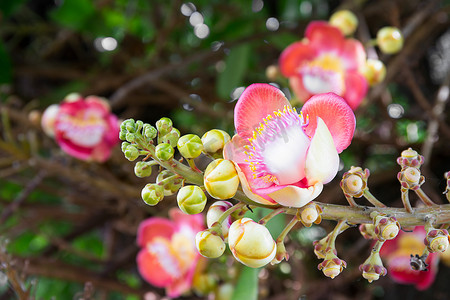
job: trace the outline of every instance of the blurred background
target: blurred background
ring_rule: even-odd
[[[442,194],[446,185],[443,174],[450,169],[450,126],[448,105],[450,62],[450,1],[390,0],[327,1],[323,0],[201,0],[195,1],[117,0],[0,0],[0,210],[1,264],[15,271],[17,282],[31,287],[37,299],[140,299],[147,293],[148,300],[164,298],[164,290],[153,287],[141,279],[136,269],[136,230],[141,221],[151,216],[166,216],[170,207],[176,206],[174,197],[169,197],[156,207],[145,206],[140,196],[142,187],[155,178],[139,179],[133,173],[134,164],[125,160],[118,144],[106,163],[87,163],[68,156],[61,151],[55,141],[44,134],[38,121],[40,112],[50,105],[59,102],[69,93],[77,92],[84,96],[96,95],[108,98],[113,112],[121,119],[134,118],[153,124],[163,116],[170,117],[181,132],[201,135],[208,130],[218,128],[233,134],[233,110],[235,102],[246,86],[256,82],[274,83],[290,97],[287,79],[266,77],[266,67],[277,64],[280,53],[291,43],[302,39],[305,28],[311,20],[327,20],[334,11],[345,8],[353,11],[360,21],[355,37],[367,47],[368,57],[378,57],[387,66],[387,75],[383,82],[371,88],[362,105],[356,110],[357,130],[352,145],[341,154],[342,168],[335,180],[326,186],[318,201],[345,205],[346,201],[339,187],[340,176],[353,165],[371,169],[369,184],[372,193],[388,206],[401,207],[400,188],[396,175],[399,170],[396,160],[402,150],[411,147],[426,157],[422,172],[426,179],[423,189],[437,204],[447,201]],[[326,222],[310,228],[299,227],[292,231],[287,244],[290,261],[258,271],[259,299],[449,299],[448,267],[441,263],[435,283],[427,291],[417,291],[412,285],[397,285],[387,276],[371,284],[362,278],[358,267],[370,253],[370,242],[361,238],[357,230],[349,230],[337,239],[337,250],[348,265],[344,273],[333,280],[324,277],[317,267],[318,262],[313,252],[312,241],[322,237],[333,228],[333,222]],[[405,39],[404,49],[396,55],[383,54],[369,42],[383,26],[395,26],[401,29]],[[238,284],[241,266],[228,257],[210,263],[207,267],[217,286],[225,283]],[[0,276],[0,299],[18,299],[17,289],[2,272]],[[200,299],[208,296],[191,293],[185,299]],[[209,160],[200,157],[198,164],[204,167]]]

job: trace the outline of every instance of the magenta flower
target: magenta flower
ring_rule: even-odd
[[[425,248],[424,239],[426,235],[426,232],[423,226],[416,226],[413,232],[406,232],[400,231],[397,237],[393,240],[387,240],[383,246],[380,252],[381,257],[385,260],[389,276],[396,282],[403,284],[414,284],[418,290],[424,290],[430,287],[434,280],[438,269],[439,255],[438,253],[430,253],[426,261],[428,265],[428,271],[418,271],[411,269],[410,262],[410,255],[417,255],[421,256]]]
[[[198,232],[204,229],[203,222],[203,218],[201,214],[193,215],[186,215],[179,210],[174,208],[169,213],[171,220],[164,218],[156,217],[152,217],[142,222],[138,228],[137,237],[137,244],[142,248],[137,256],[137,265],[139,272],[144,279],[151,284],[157,287],[166,288],[167,297],[177,297],[190,289],[197,262],[200,257],[195,244],[195,237]]]
[[[253,84],[244,91],[236,105],[234,113],[234,120],[237,133],[230,142],[225,145],[223,157],[234,162],[245,194],[255,202],[271,205],[279,204],[294,207],[302,207],[315,198],[321,193],[324,184],[332,180],[338,171],[339,161],[338,153],[347,148],[351,141],[355,128],[355,117],[351,109],[342,98],[332,93],[317,95],[311,98],[303,107],[300,116],[293,108],[280,90],[268,84]]]
[[[365,65],[366,57],[365,51],[361,43],[354,39],[345,39],[341,31],[337,28],[330,25],[324,21],[313,21],[307,26],[305,34],[305,39],[294,43],[287,47],[282,53],[279,60],[280,69],[283,75],[289,78],[291,87],[294,92],[300,101],[304,102],[314,95],[322,93],[332,92],[344,98],[353,110],[357,108],[366,94],[368,86],[366,80],[360,72],[361,68]]]
[[[79,94],[71,94],[59,105],[51,105],[43,114],[41,123],[44,130],[48,135],[54,137],[63,151],[74,157],[82,160],[104,162],[109,158],[112,149],[119,141],[119,122],[116,116],[111,113],[109,105],[104,99],[94,96],[89,96],[84,99]]]

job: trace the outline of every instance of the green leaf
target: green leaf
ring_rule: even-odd
[[[51,16],[54,21],[64,26],[77,30],[81,30],[90,24],[89,19],[94,16],[95,12],[95,8],[92,1],[88,0],[65,0],[61,6],[57,10],[52,11]]]
[[[7,83],[11,82],[12,76],[12,64],[9,56],[7,52],[2,43],[0,43],[0,83]]]
[[[225,69],[218,76],[217,88],[217,92],[219,96],[225,99],[229,99],[232,91],[236,88],[243,85],[243,79],[248,67],[251,48],[249,44],[246,44],[233,48],[232,48],[228,56],[225,61]]]
[[[23,4],[26,0],[1,0],[0,3],[0,12],[2,12],[4,16],[8,16],[12,14],[15,10],[19,8],[19,6]]]
[[[250,300],[256,300],[258,297],[258,276],[260,269],[256,269],[247,267],[243,267],[238,279],[236,285],[235,289],[233,293],[232,300],[239,300],[243,299]]]

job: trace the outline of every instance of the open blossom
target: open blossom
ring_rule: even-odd
[[[44,130],[49,136],[54,137],[64,152],[72,156],[82,160],[90,160],[102,162],[107,160],[111,153],[112,148],[119,142],[119,123],[117,117],[111,113],[109,105],[104,99],[94,96],[89,96],[84,99],[79,94],[71,94],[59,105],[54,104],[47,108],[42,117],[41,123]]]
[[[332,92],[344,98],[352,109],[356,109],[359,105],[366,94],[368,85],[366,80],[360,72],[365,65],[366,61],[366,53],[361,43],[354,39],[346,39],[338,28],[331,25],[323,21],[313,21],[307,26],[305,34],[305,39],[294,43],[287,47],[282,53],[279,60],[280,69],[283,75],[289,78],[291,87],[298,98],[303,102],[309,99],[313,95],[323,93]]]
[[[332,93],[323,94],[314,96],[304,105],[300,114],[293,109],[284,95],[279,89],[267,84],[253,84],[244,91],[236,105],[234,115],[234,120],[237,133],[230,142],[225,145],[224,152],[224,157],[234,163],[244,191],[249,198],[256,202],[271,205],[279,204],[294,207],[302,207],[315,198],[321,193],[324,184],[332,180],[338,171],[339,161],[338,153],[347,148],[351,141],[355,127],[355,118],[351,109],[342,98]]]
[[[411,254],[421,256],[425,248],[424,239],[426,235],[426,232],[423,226],[416,226],[413,232],[406,232],[400,231],[397,237],[393,240],[387,240],[381,249],[380,253],[381,257],[385,260],[389,276],[395,281],[402,284],[414,284],[418,290],[424,290],[431,286],[434,281],[437,272],[439,259],[439,253],[430,253],[425,261],[428,265],[428,271],[417,271],[412,269],[410,263]]]
[[[195,237],[197,233],[203,229],[203,218],[200,214],[196,215],[186,215],[179,210],[174,208],[169,211],[171,220],[159,217],[152,217],[142,222],[138,228],[137,239],[137,244],[142,248],[137,256],[137,264],[139,272],[143,278],[151,284],[157,287],[166,288],[167,297],[177,297],[190,289],[197,264],[200,255],[197,251],[195,243]]]

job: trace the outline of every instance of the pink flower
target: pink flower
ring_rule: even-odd
[[[155,217],[150,218],[142,222],[138,228],[137,237],[137,244],[142,248],[137,256],[137,263],[138,269],[142,277],[151,284],[157,287],[165,287],[167,296],[172,297],[177,297],[190,289],[196,266],[200,255],[196,249],[195,241],[195,237],[198,232],[204,229],[203,224],[203,218],[201,214],[195,215],[186,215],[179,210],[174,208],[169,211],[171,220],[165,218]]]
[[[245,194],[254,201],[269,205],[274,205],[278,204],[295,207],[302,207],[315,198],[321,193],[324,184],[332,180],[338,171],[339,161],[338,153],[347,148],[351,141],[355,127],[355,117],[351,109],[342,98],[332,93],[317,95],[311,98],[303,107],[299,116],[280,90],[268,84],[253,84],[244,91],[236,105],[234,113],[234,120],[237,133],[230,142],[225,145],[223,157],[234,162]]]
[[[48,135],[55,138],[62,150],[72,156],[82,160],[104,162],[109,158],[112,149],[119,141],[119,123],[117,117],[111,113],[109,105],[104,99],[94,96],[89,96],[84,99],[79,94],[71,94],[65,98],[63,102],[59,105],[51,105],[43,114],[41,123],[44,130]]]
[[[365,51],[361,43],[354,39],[346,39],[338,28],[334,27],[323,21],[313,21],[307,26],[305,34],[306,39],[294,43],[287,47],[282,53],[279,60],[280,69],[283,75],[289,78],[291,87],[299,99],[303,102],[312,96],[321,93],[332,92],[344,98],[353,110],[358,107],[367,92],[367,81],[359,71],[365,65],[366,55]]]
[[[423,226],[416,226],[413,232],[403,232],[402,230],[394,240],[387,240],[383,246],[380,252],[381,257],[386,261],[389,276],[395,281],[402,284],[414,284],[418,290],[424,290],[430,287],[434,280],[438,269],[439,255],[438,253],[430,253],[426,261],[428,265],[428,271],[417,271],[412,269],[410,265],[410,255],[417,255],[421,256],[425,248],[424,239],[426,235],[426,232]]]

